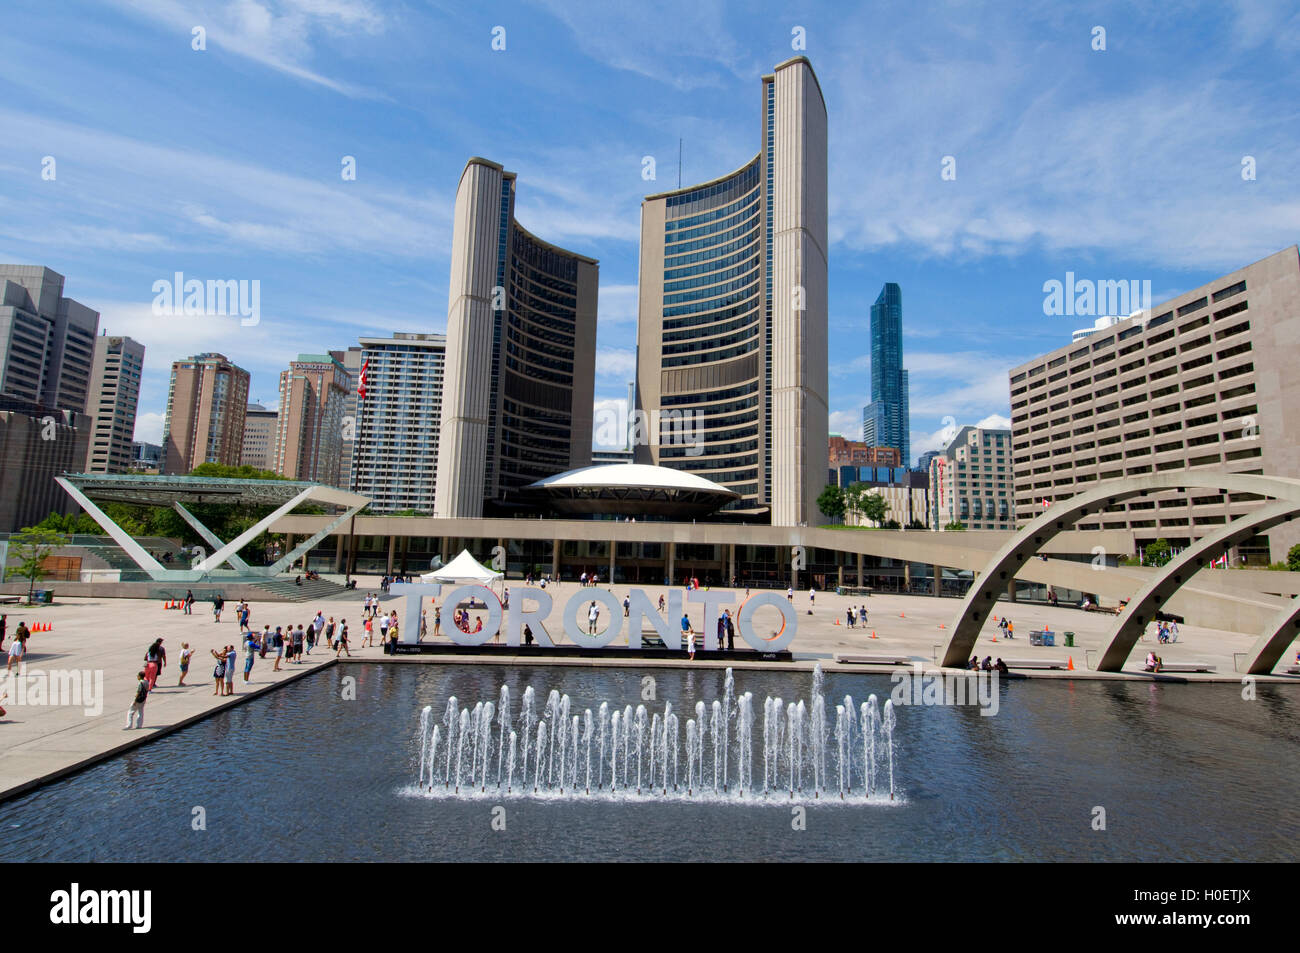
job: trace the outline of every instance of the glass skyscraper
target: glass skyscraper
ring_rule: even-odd
[[[872,369],[871,402],[863,410],[863,441],[869,446],[880,446],[898,448],[904,467],[910,465],[908,373],[903,367],[901,290],[899,284],[890,282],[885,284],[871,310],[871,349]]]

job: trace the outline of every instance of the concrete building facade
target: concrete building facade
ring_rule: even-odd
[[[1016,484],[1015,516],[1022,525],[1040,512],[1042,504],[1091,488],[1092,483],[1152,473],[1208,468],[1240,473],[1300,478],[1300,379],[1294,371],[1300,352],[1300,252],[1295,245],[1009,371]],[[1129,529],[1139,547],[1162,537],[1179,548],[1259,505],[1249,494],[1196,491],[1164,491],[1111,506],[1097,518],[1085,520],[1079,528]],[[1236,547],[1233,556],[1283,562],[1288,548],[1300,540],[1300,528],[1289,523]]]
[[[549,244],[528,232],[514,218],[516,176],[498,164],[476,157],[469,160],[457,186],[446,342],[446,375],[435,510],[441,517],[480,517],[485,509],[507,506],[512,492],[541,478],[590,464],[594,389],[598,261]]]
[[[91,429],[90,416],[75,411],[52,409],[35,402],[0,395],[0,532],[13,532],[40,522],[52,512],[63,513],[75,512],[77,507],[53,478],[67,472],[76,472],[84,466]]]
[[[772,524],[795,525],[819,519],[816,498],[824,486],[827,431],[827,112],[817,79],[806,57],[782,63],[761,80],[761,146],[755,158],[726,176],[698,185],[649,196],[642,203],[636,404],[648,423],[636,449],[636,461],[686,470],[730,488],[742,496],[731,508],[743,512],[768,512]]]
[[[85,465],[86,472],[125,473],[131,471],[133,438],[142,375],[145,346],[128,337],[101,335],[95,339],[93,362],[86,410],[92,421],[92,426]]]
[[[267,409],[261,404],[254,403],[248,405],[246,409],[240,463],[262,470],[273,470],[275,462],[275,442],[279,415],[277,411]]]
[[[205,461],[238,467],[242,457],[244,421],[247,407],[250,377],[247,371],[233,364],[222,354],[207,352],[173,363],[163,433],[164,460],[162,472],[168,474],[186,474]]]
[[[431,515],[435,505],[444,390],[446,336],[439,334],[396,333],[392,338],[360,338],[361,360],[365,378],[365,395],[357,395],[351,490],[371,498],[370,510],[379,514],[408,510]]]
[[[897,448],[870,445],[862,442],[848,440],[839,434],[830,434],[828,438],[828,463],[832,468],[844,465],[878,467],[902,467],[901,454]]]
[[[99,318],[98,312],[62,295],[65,277],[43,266],[0,265],[0,394],[51,408],[82,413],[86,412]]]
[[[1012,431],[965,426],[961,428],[940,454],[936,455],[930,462],[930,504],[933,509],[932,524],[940,530],[957,521],[972,530],[1008,530],[1016,528],[1015,489],[1012,466]]]
[[[345,414],[354,385],[351,376],[341,361],[330,354],[303,354],[279,375],[279,407],[273,455],[273,469],[285,477],[340,487],[347,481],[348,473],[340,473]]]

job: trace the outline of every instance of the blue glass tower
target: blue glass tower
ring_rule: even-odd
[[[863,441],[869,445],[898,448],[904,468],[910,464],[908,373],[903,367],[901,290],[899,284],[890,282],[885,284],[871,310],[871,349],[872,369],[871,402],[863,409]]]

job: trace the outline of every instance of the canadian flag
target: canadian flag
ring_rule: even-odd
[[[357,390],[357,394],[363,401],[366,396],[366,377],[368,365],[368,358],[363,364],[361,370]]]

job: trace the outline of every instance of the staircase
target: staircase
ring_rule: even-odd
[[[250,582],[252,586],[273,595],[280,601],[300,602],[341,599],[353,594],[343,586],[323,579],[315,580],[303,579],[301,586],[295,584],[294,577],[278,577]]]

